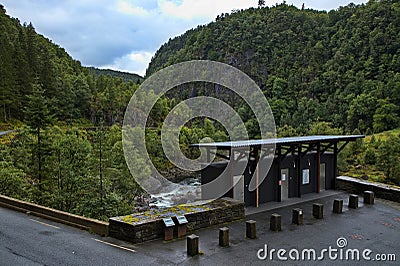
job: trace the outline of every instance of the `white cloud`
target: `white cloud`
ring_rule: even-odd
[[[100,68],[116,70],[127,72],[136,73],[144,77],[146,69],[154,53],[155,52],[141,51],[132,51],[130,53],[118,58],[116,58],[112,64],[109,64],[100,66]]]
[[[144,16],[149,15],[149,12],[145,9],[144,8],[139,6],[135,6],[126,1],[120,0],[119,0],[117,4],[117,10],[122,13],[128,14],[136,16]]]
[[[162,13],[168,16],[172,16],[177,18],[181,18],[185,19],[192,20],[196,18],[203,18],[214,19],[218,15],[232,11],[232,9],[244,9],[258,5],[255,0],[192,0],[183,0],[179,3],[169,0],[159,0],[159,6]]]

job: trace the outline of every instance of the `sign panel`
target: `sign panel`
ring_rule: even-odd
[[[309,184],[309,169],[303,169],[302,172],[302,183],[303,185],[308,184]]]
[[[175,224],[172,219],[173,218],[163,218],[164,225],[167,227],[170,227],[175,225]]]
[[[189,223],[188,222],[185,216],[176,216],[177,220],[179,225],[185,224]]]

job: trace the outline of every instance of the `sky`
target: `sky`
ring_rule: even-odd
[[[20,19],[21,23],[32,22],[37,32],[43,35],[62,47],[75,59],[80,61],[84,66],[92,66],[111,69],[139,74],[143,76],[152,57],[161,45],[173,37],[181,35],[188,30],[215,20],[216,16],[222,13],[229,13],[234,9],[245,9],[251,7],[257,7],[258,0],[2,0],[1,4],[5,7],[7,14]],[[356,4],[366,3],[366,0],[340,0],[336,1],[328,0],[287,0],[286,4],[292,4],[300,8],[304,2],[306,8],[326,10],[336,9],[340,6],[344,6],[352,2]],[[266,6],[272,6],[283,1],[276,0],[266,0]]]

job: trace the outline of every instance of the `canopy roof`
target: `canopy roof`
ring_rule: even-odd
[[[268,145],[281,145],[279,146],[298,144],[308,144],[325,143],[329,143],[343,141],[347,142],[350,141],[354,141],[360,138],[364,138],[364,135],[317,135],[313,136],[305,136],[293,137],[277,138],[261,139],[253,140],[233,141],[221,142],[201,143],[193,144],[190,146],[195,147],[216,148],[225,149],[243,147],[248,147]]]

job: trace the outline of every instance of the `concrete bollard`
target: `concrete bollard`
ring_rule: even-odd
[[[277,213],[273,213],[270,218],[270,230],[273,231],[281,231],[281,215]]]
[[[364,191],[364,204],[370,204],[370,205],[374,204],[374,192],[372,191]]]
[[[246,221],[246,238],[255,239],[256,237],[256,221],[252,220],[248,220],[250,221]]]
[[[228,247],[229,245],[229,228],[227,227],[221,227],[223,228],[219,228],[219,245],[223,247]]]
[[[188,236],[187,237],[187,254],[190,256],[194,256],[198,254],[199,254],[199,236],[193,234]]]
[[[323,219],[323,204],[317,203],[313,203],[313,217],[315,217],[317,219]]]
[[[341,214],[342,213],[343,205],[343,200],[341,199],[335,199],[333,205],[333,213]]]
[[[357,209],[358,207],[358,195],[352,194],[349,197],[349,202],[348,207],[353,209]]]
[[[303,214],[302,209],[298,208],[296,208],[292,210],[292,223],[298,225],[303,225]]]

